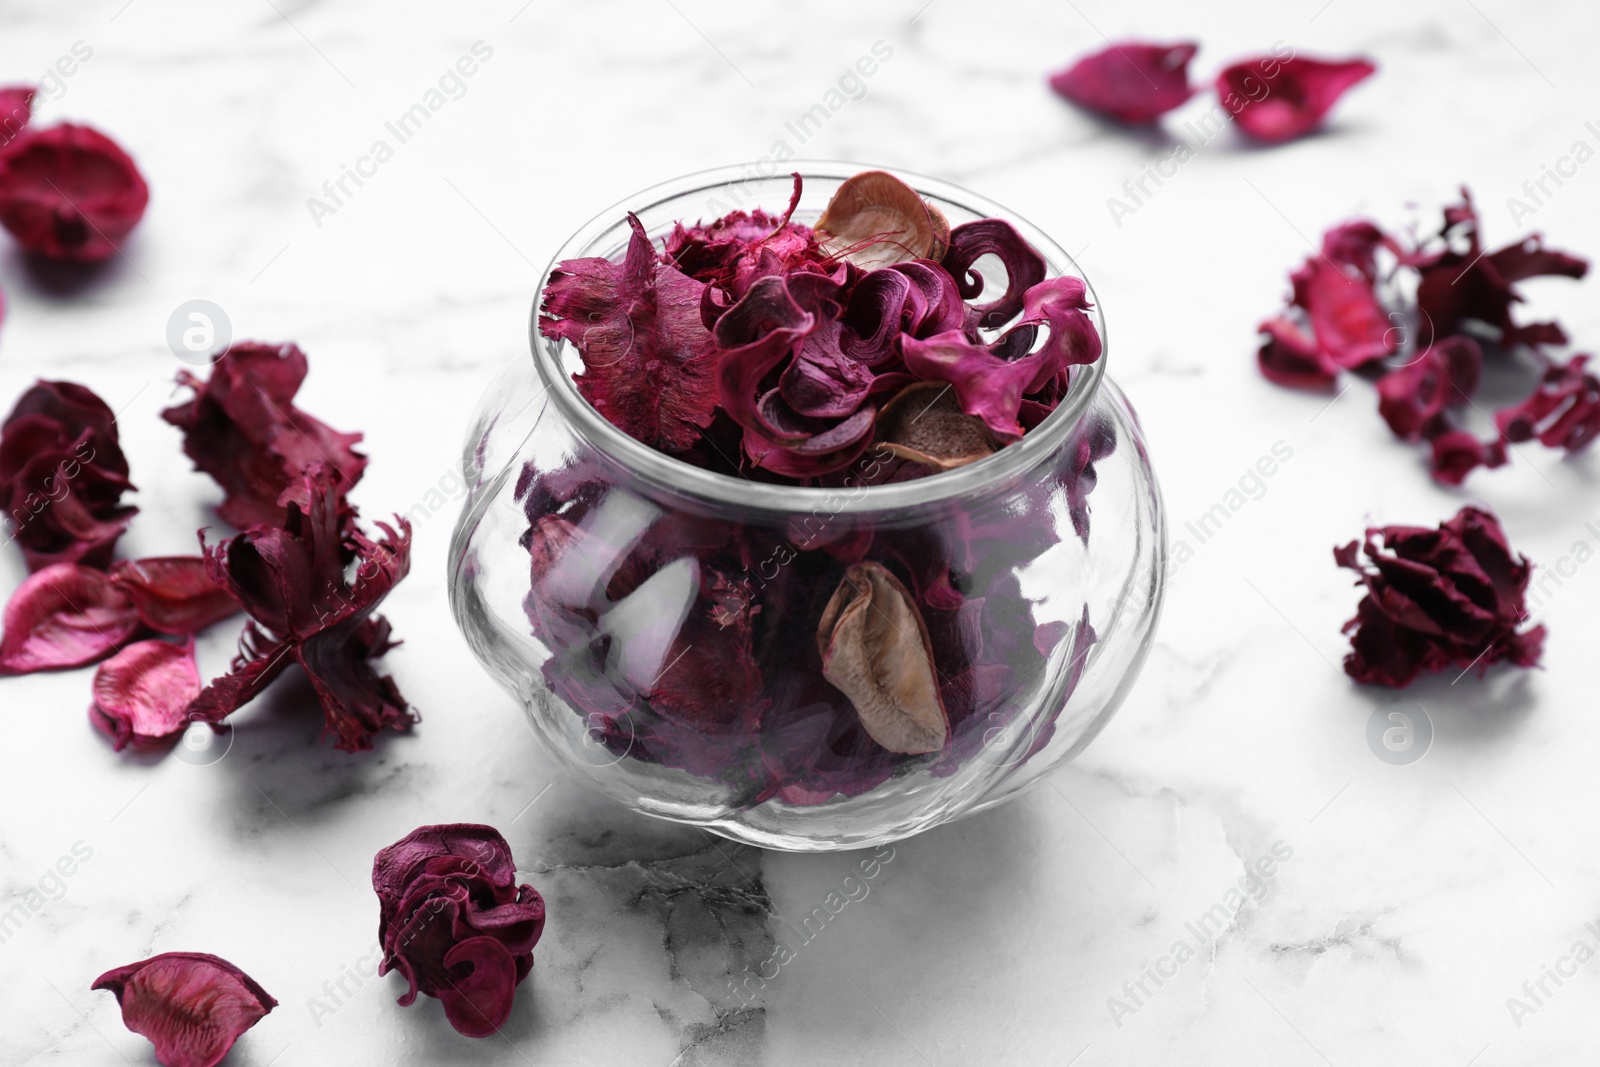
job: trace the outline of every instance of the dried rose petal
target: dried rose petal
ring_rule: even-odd
[[[218,722],[254,697],[294,658],[308,675],[325,713],[324,732],[334,734],[336,748],[350,752],[371,748],[373,736],[385,729],[406,730],[416,721],[391,679],[377,675],[368,662],[391,649],[388,624],[372,612],[409,570],[411,536],[409,522],[398,518],[399,532],[379,522],[384,538],[375,542],[354,528],[353,512],[339,499],[332,476],[315,466],[295,495],[308,499],[307,509],[292,500],[283,526],[257,526],[221,544],[204,547],[208,573],[251,616],[230,674],[211,683],[189,708],[192,718]]]
[[[235,528],[282,524],[289,501],[305,506],[303,474],[318,464],[336,478],[339,493],[347,493],[361,478],[368,460],[352,447],[361,440],[361,434],[342,434],[296,407],[293,402],[309,370],[306,356],[296,345],[241,342],[232,345],[213,366],[210,379],[203,382],[186,372],[180,372],[179,383],[196,391],[192,400],[165,410],[162,418],[184,431],[184,453],[223,488],[227,497],[216,513]]]
[[[1317,127],[1344,93],[1377,70],[1370,60],[1326,61],[1302,57],[1281,60],[1269,55],[1233,64],[1222,71],[1216,82],[1217,92],[1242,131],[1263,142],[1278,143],[1300,137]]]
[[[31,116],[31,105],[36,93],[35,86],[14,86],[0,88],[0,150],[17,137],[28,124]]]
[[[4,630],[0,640],[0,674],[18,674],[78,667],[98,661],[124,645],[139,628],[139,618],[131,600],[111,583],[104,573],[78,564],[65,563],[49,566],[31,575],[14,591],[4,609]]]
[[[1372,281],[1351,268],[1333,263],[1325,254],[1310,258],[1291,278],[1294,288],[1294,303],[1306,309],[1319,351],[1337,366],[1353,370],[1394,352],[1398,336],[1377,297]]]
[[[128,646],[98,667],[93,685],[93,702],[89,713],[92,724],[112,738],[114,749],[120,751],[131,742],[137,746],[161,742],[183,733],[190,720],[186,709],[202,690],[191,638],[181,645],[161,640],[144,640]]]
[[[875,440],[893,454],[940,471],[950,470],[982,459],[998,450],[1000,444],[981,419],[964,413],[952,387],[945,383],[928,382],[912,385],[903,390],[879,412]]]
[[[706,287],[658,255],[637,216],[628,215],[633,232],[623,264],[596,257],[562,262],[552,273],[543,291],[539,329],[550,339],[571,341],[584,360],[584,371],[574,378],[580,392],[608,421],[635,438],[667,452],[682,452],[698,441],[700,428],[710,426],[716,402],[715,360],[708,332],[701,319],[701,299]]]
[[[0,503],[31,570],[57,563],[78,562],[101,569],[109,564],[115,544],[139,509],[121,503],[122,494],[132,488],[127,461],[120,447],[114,413],[94,392],[78,384],[60,381],[39,381],[20,398],[0,429]]]
[[[203,556],[150,558],[116,563],[110,573],[111,581],[132,599],[144,625],[159,633],[180,636],[194,634],[239,612],[241,606],[209,577]]]
[[[856,174],[840,185],[814,227],[834,239],[824,244],[825,249],[869,270],[912,260],[939,260],[948,248],[951,230],[945,216],[902,180],[884,171],[867,171]]]
[[[1454,336],[1432,344],[1409,364],[1390,372],[1378,381],[1379,412],[1397,436],[1408,441],[1434,437],[1447,428],[1441,423],[1443,413],[1448,406],[1466,402],[1475,394],[1482,371],[1483,353],[1477,342],[1466,336]]]
[[[224,1058],[237,1039],[277,1005],[277,1001],[244,972],[222,958],[205,953],[169,952],[106,972],[94,981],[92,988],[112,990],[121,1007],[125,1027],[151,1040],[158,1060],[167,1067],[213,1067]]]
[[[928,629],[907,588],[886,568],[872,561],[852,565],[827,604],[819,624],[818,643],[823,659],[823,676],[851,700],[862,726],[880,746],[898,754],[924,754],[941,750],[949,739],[949,722],[940,693]]]
[[[419,992],[438,998],[452,1026],[467,1037],[487,1037],[497,1032],[509,1017],[517,985],[532,971],[533,949],[543,933],[546,906],[532,885],[516,885],[516,867],[504,838],[491,827],[473,824],[424,826],[375,855],[372,879],[380,904],[379,939],[384,952],[379,975],[396,969],[409,981],[409,989],[398,1000],[403,1007],[412,1004]]]
[[[1547,367],[1533,393],[1521,403],[1498,410],[1494,416],[1499,431],[1508,441],[1516,443],[1536,438],[1545,446],[1575,451],[1584,448],[1600,433],[1600,379],[1584,368],[1591,356],[1579,354],[1572,357],[1568,362]]]
[[[1507,462],[1506,446],[1502,440],[1483,442],[1469,432],[1462,430],[1448,430],[1433,437],[1431,441],[1430,472],[1436,480],[1449,485],[1460,485],[1471,471],[1481,466],[1491,468],[1502,466]]]
[[[41,130],[27,129],[0,152],[0,223],[27,249],[55,259],[90,263],[110,257],[143,216],[150,192],[132,159],[111,139],[89,127],[62,124]]]
[[[1267,335],[1258,351],[1258,365],[1264,377],[1277,384],[1290,387],[1323,390],[1332,389],[1340,367],[1323,353],[1313,338],[1292,321],[1282,316],[1261,323],[1257,330]]]
[[[1467,507],[1436,529],[1399,526],[1368,529],[1364,548],[1369,564],[1359,562],[1357,541],[1334,550],[1337,565],[1356,571],[1367,592],[1344,631],[1352,635],[1352,651],[1344,662],[1345,671],[1358,682],[1401,688],[1410,684],[1420,673],[1477,666],[1481,672],[1501,660],[1525,667],[1537,665],[1546,631],[1542,625],[1518,634],[1516,628],[1527,618],[1526,595],[1532,568],[1526,557],[1514,556],[1497,519],[1485,510]]]
[[[1188,64],[1199,48],[1191,42],[1163,45],[1127,40],[1080,59],[1074,65],[1050,76],[1051,89],[1077,105],[1129,124],[1149,123],[1187,101],[1195,91],[1188,83]]]

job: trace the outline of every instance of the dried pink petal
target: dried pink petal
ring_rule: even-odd
[[[1125,40],[1079,60],[1073,65],[1049,77],[1050,88],[1071,102],[1095,112],[1129,124],[1149,123],[1187,101],[1195,91],[1188,83],[1188,65],[1199,47],[1190,41],[1167,45]]]
[[[1304,135],[1317,127],[1344,93],[1377,70],[1370,60],[1326,61],[1299,56],[1284,60],[1269,55],[1233,64],[1222,71],[1216,82],[1217,93],[1243,132],[1266,143],[1281,143]]]
[[[195,391],[194,399],[163,411],[163,419],[184,431],[184,453],[223,488],[227,497],[216,513],[235,528],[281,524],[291,500],[305,507],[303,475],[314,466],[322,466],[336,481],[339,493],[346,494],[361,478],[368,460],[352,447],[361,440],[361,434],[342,434],[296,407],[293,402],[309,370],[306,356],[296,345],[241,342],[232,345],[213,365],[210,378],[203,382],[186,372],[179,373],[179,383]]]
[[[1043,281],[1047,272],[1045,260],[1010,223],[1000,219],[982,219],[960,225],[951,230],[950,246],[942,261],[943,268],[955,279],[960,299],[970,301],[982,295],[986,280],[971,268],[985,255],[995,255],[1001,262],[1006,272],[1007,288],[1001,296],[987,303],[973,306],[977,325],[984,328],[996,328],[1006,325],[1021,311],[1025,292]]]
[[[1373,281],[1354,268],[1334,263],[1325,254],[1309,258],[1300,270],[1291,275],[1294,291],[1293,303],[1306,309],[1319,350],[1337,366],[1352,370],[1382,358],[1394,351],[1399,336],[1377,298]]]
[[[574,378],[580,392],[607,420],[631,436],[663,451],[682,452],[697,442],[700,429],[710,426],[716,403],[715,359],[708,332],[701,319],[701,300],[706,287],[658,255],[637,216],[628,215],[633,232],[622,264],[596,257],[561,262],[549,278],[543,291],[539,328],[548,338],[571,341],[584,360],[584,371]]]
[[[1533,393],[1521,403],[1498,410],[1494,419],[1502,435],[1510,442],[1517,443],[1535,438],[1548,447],[1576,451],[1588,446],[1600,432],[1600,379],[1585,368],[1591,356],[1580,354],[1565,362],[1547,367]]]
[[[1521,633],[1516,628],[1527,618],[1526,595],[1532,569],[1526,557],[1514,556],[1497,518],[1483,510],[1467,506],[1436,529],[1399,526],[1368,529],[1364,549],[1369,563],[1359,562],[1357,541],[1334,550],[1337,565],[1356,571],[1367,593],[1344,631],[1352,635],[1352,649],[1343,666],[1356,681],[1399,688],[1410,684],[1420,673],[1456,667],[1485,669],[1503,660],[1524,667],[1537,665],[1545,634],[1543,625]]]
[[[818,641],[823,660],[823,676],[850,699],[866,732],[887,751],[905,754],[922,754],[940,751],[948,741],[951,730],[940,692],[928,629],[909,591],[888,569],[873,561],[852,565],[829,600],[819,624]]]
[[[467,1037],[485,1037],[496,1033],[510,1016],[516,986],[532,971],[533,949],[543,933],[546,906],[533,886],[516,884],[516,867],[504,838],[491,827],[473,824],[424,826],[375,855],[372,878],[380,904],[379,939],[385,955],[378,974],[398,970],[411,984],[398,1003],[409,1007],[419,992],[439,999],[450,1024]]]
[[[159,633],[180,636],[194,634],[239,612],[241,606],[208,575],[204,557],[193,556],[151,558],[117,563],[110,572],[111,581],[132,599],[144,625]]]
[[[0,150],[12,142],[27,126],[31,117],[31,105],[36,93],[36,86],[11,86],[0,88]]]
[[[1280,316],[1262,323],[1257,329],[1267,336],[1258,350],[1258,365],[1262,375],[1279,385],[1304,389],[1329,390],[1334,386],[1340,367],[1317,346],[1316,340],[1290,320]]]
[[[119,752],[131,742],[138,747],[165,741],[183,733],[191,720],[186,711],[201,690],[192,637],[181,645],[162,640],[144,640],[130,645],[99,666],[93,684],[93,701],[89,713],[92,724],[113,739],[113,747]]]
[[[202,953],[170,952],[105,972],[91,988],[112,990],[121,1007],[125,1026],[153,1042],[157,1059],[167,1067],[213,1067],[223,1059],[239,1037],[278,1005],[276,1000],[240,969],[220,957]]]
[[[78,667],[101,660],[130,640],[139,627],[139,618],[131,600],[111,583],[104,573],[75,563],[55,564],[34,573],[15,590],[4,608],[4,629],[0,639],[0,674],[19,674]]]
[[[91,128],[67,123],[39,130],[27,129],[0,150],[0,223],[27,249],[58,260],[90,262],[108,259],[141,219],[149,198],[148,187],[133,160],[110,138]]]

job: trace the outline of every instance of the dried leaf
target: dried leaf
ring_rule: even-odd
[[[950,226],[941,212],[924,201],[912,187],[885,171],[868,171],[852,176],[839,187],[815,226],[835,239],[824,246],[863,268],[872,269],[910,260],[940,260],[949,246]]]
[[[990,456],[1001,447],[982,419],[965,413],[952,386],[939,382],[922,382],[903,389],[878,414],[877,439],[882,446],[897,457],[920,463],[939,471],[951,470]]]
[[[851,700],[867,733],[883,748],[901,754],[924,754],[942,750],[949,737],[949,722],[940,694],[928,630],[907,588],[881,564],[864,561],[851,567],[827,604],[817,633],[825,678]]]

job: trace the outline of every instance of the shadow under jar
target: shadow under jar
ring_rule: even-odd
[[[801,487],[752,481],[691,466],[629,437],[598,414],[573,386],[580,354],[538,332],[536,299],[531,360],[517,360],[489,389],[472,423],[463,457],[470,491],[451,546],[451,598],[457,621],[485,668],[524,705],[535,732],[558,760],[600,791],[633,809],[764,847],[804,851],[847,849],[893,841],[1001,803],[1082,750],[1104,726],[1132,685],[1151,643],[1162,597],[1167,544],[1160,498],[1134,413],[1099,361],[1075,368],[1067,395],[1039,426],[987,458],[953,470],[892,484]],[[922,622],[950,732],[939,751],[905,755],[881,747],[865,729],[851,698],[824,679],[818,630],[852,564],[864,559],[919,593]],[[789,175],[753,179],[731,168],[692,175],[647,190],[584,226],[553,258],[620,257],[630,237],[628,209],[658,241],[676,221],[718,217],[735,205],[780,210],[791,194]],[[1047,261],[1049,277],[1082,274],[1053,240],[1001,206],[936,179],[899,175],[955,225],[989,216],[1008,220]],[[801,222],[814,223],[819,207],[861,166],[806,162]],[[974,267],[1002,291],[1005,273],[987,257]],[[1104,349],[1104,317],[1091,312]]]

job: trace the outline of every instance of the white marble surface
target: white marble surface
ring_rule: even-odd
[[[877,40],[894,54],[802,151],[935,173],[996,197],[1079,251],[1109,315],[1111,371],[1141,409],[1177,535],[1280,440],[1294,458],[1174,575],[1155,653],[1122,712],[1076,764],[1010,806],[898,845],[864,900],[852,904],[745,1010],[727,980],[769,955],[778,920],[810,912],[860,858],[762,854],[622,813],[544,765],[518,712],[477,668],[447,614],[443,565],[454,504],[418,527],[414,573],[387,605],[404,645],[387,663],[425,722],[366,757],[319,749],[307,690],[286,682],[240,716],[231,752],[212,766],[117,756],[86,723],[89,671],[0,682],[0,911],[10,908],[80,841],[93,855],[0,950],[0,1064],[154,1063],[91,980],[104,969],[160,950],[210,950],[244,966],[282,1001],[228,1060],[241,1065],[400,1064],[1416,1064],[1448,1067],[1594,1063],[1600,962],[1589,962],[1520,1021],[1506,1007],[1600,920],[1597,569],[1580,566],[1537,611],[1550,628],[1545,671],[1418,687],[1437,736],[1421,763],[1390,767],[1367,750],[1365,725],[1381,702],[1334,670],[1356,595],[1328,552],[1371,520],[1436,523],[1469,498],[1494,506],[1522,551],[1553,565],[1600,515],[1595,461],[1528,451],[1455,494],[1430,485],[1416,451],[1391,440],[1361,382],[1334,404],[1271,387],[1253,369],[1253,332],[1320,228],[1358,211],[1401,225],[1414,201],[1426,226],[1462,180],[1477,191],[1492,242],[1516,235],[1504,200],[1600,121],[1594,3],[1496,0],[1080,3],[713,4],[702,0],[408,2],[276,0],[9,0],[0,16],[0,80],[36,77],[81,39],[94,50],[39,119],[77,118],[109,130],[138,157],[154,200],[125,258],[69,292],[36,275],[0,238],[0,278],[12,305],[0,334],[0,399],[42,374],[86,381],[119,410],[143,510],[125,552],[188,552],[218,492],[186,463],[157,412],[172,396],[164,322],[179,302],[203,296],[227,308],[237,336],[300,342],[314,362],[303,405],[340,427],[364,429],[373,464],[354,497],[370,516],[413,509],[448,477],[466,414],[496,367],[523,353],[528,304],[548,255],[590,213],[644,185],[701,167],[759,156]],[[395,981],[344,977],[375,962],[370,856],[419,823],[456,820],[498,824],[552,911],[534,972],[502,1037],[474,1043],[451,1032],[434,1002],[399,1010]],[[1102,128],[1050,96],[1043,73],[1102,43],[1101,33],[1201,37],[1197,74],[1280,39],[1306,53],[1370,52],[1382,67],[1319,137],[1264,152],[1218,136],[1119,228],[1105,200],[1168,148]],[[466,87],[319,228],[305,204],[481,39],[494,50]],[[1587,163],[1531,221],[1558,245],[1600,255],[1600,163]],[[1550,279],[1526,288],[1582,342],[1600,340],[1599,284]],[[1187,929],[1279,841],[1293,856],[1203,945]],[[1199,952],[1120,1020],[1107,1005],[1182,938]],[[204,644],[203,668],[221,669],[231,637]],[[0,589],[21,580],[21,560],[0,557]],[[345,981],[336,1011],[322,986]]]

